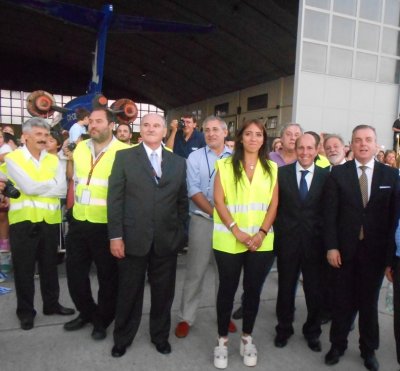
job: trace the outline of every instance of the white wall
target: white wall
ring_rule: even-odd
[[[392,147],[392,132],[391,127],[394,120],[397,116],[398,94],[398,86],[394,85],[357,80],[301,71],[298,82],[298,88],[294,120],[299,123],[306,129],[318,132],[335,133],[342,135],[346,141],[350,140],[352,128],[360,124],[370,124],[376,128],[378,137],[378,143],[384,145],[386,149]]]

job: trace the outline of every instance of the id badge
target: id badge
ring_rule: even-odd
[[[81,198],[81,204],[85,205],[89,205],[90,201],[91,194],[90,191],[91,190],[85,189],[82,191]]]

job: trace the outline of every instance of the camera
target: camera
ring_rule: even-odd
[[[20,197],[20,192],[14,185],[10,180],[6,180],[8,181],[5,181],[5,185],[6,185],[3,191],[3,195],[6,197],[15,199]]]
[[[73,143],[69,143],[67,146],[68,150],[72,152],[74,151],[77,145],[75,142],[71,142]]]
[[[181,118],[178,122],[178,129],[183,129],[185,127],[185,123],[184,119]]]

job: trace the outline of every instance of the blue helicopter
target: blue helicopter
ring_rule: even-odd
[[[54,17],[68,23],[93,30],[97,30],[97,39],[92,66],[92,78],[89,84],[86,94],[73,99],[62,107],[56,105],[54,97],[48,92],[40,90],[31,93],[27,99],[27,110],[31,115],[49,118],[56,111],[61,113],[62,117],[59,122],[62,127],[67,130],[77,121],[75,110],[79,107],[84,107],[90,111],[94,105],[107,106],[107,100],[102,94],[102,85],[107,35],[108,31],[129,32],[179,32],[202,33],[214,31],[214,25],[198,25],[169,21],[165,21],[133,16],[117,15],[113,13],[113,5],[109,4],[104,5],[101,11],[61,2],[54,0],[20,0],[16,1],[4,0],[12,4],[32,10],[50,17]],[[116,115],[119,122],[131,123],[136,119],[139,110],[131,99],[119,99],[113,103],[110,108]]]

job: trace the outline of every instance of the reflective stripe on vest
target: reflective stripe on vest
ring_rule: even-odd
[[[268,208],[269,205],[262,203],[250,203],[252,204],[244,205],[227,205],[228,210],[232,213],[247,213],[250,211],[261,211],[266,212]]]
[[[92,177],[90,180],[90,184],[96,186],[108,187],[108,179],[104,179],[96,178]],[[76,180],[75,184],[79,184],[86,185],[87,183],[87,177],[83,178],[80,178]]]
[[[237,184],[235,183],[231,157],[217,161],[216,166],[219,172],[222,186],[224,193],[226,206],[240,230],[252,236],[258,232],[263,222],[271,200],[273,192],[277,179],[277,167],[275,163],[271,161],[268,162],[271,170],[271,175],[265,173],[260,162],[258,160],[251,183],[249,181],[243,169],[243,177]],[[237,241],[233,234],[224,224],[221,220],[215,208],[214,210],[213,248],[217,250],[233,254],[247,251],[247,247],[241,243]],[[269,231],[258,251],[273,251],[274,232],[272,226]]]
[[[102,199],[96,199],[91,197],[88,205],[95,206],[106,206],[107,204],[106,200]],[[79,202],[79,198],[76,194],[75,197],[75,202]]]
[[[56,224],[61,223],[61,215],[60,200],[55,197],[49,197],[35,196],[24,194],[21,190],[21,196],[16,199],[10,199],[10,207],[8,215],[9,223],[13,224],[25,221],[29,221],[33,223],[41,222],[45,222],[49,224]],[[41,182],[53,179],[56,175],[59,164],[57,156],[51,154],[47,154],[41,159],[39,167],[34,164],[31,159],[27,160],[22,151],[18,149],[7,155],[9,159],[19,166],[33,181]]]
[[[214,229],[217,231],[227,233],[233,233],[222,223],[218,223],[214,222]],[[249,234],[256,234],[259,230],[260,226],[253,226],[251,227],[244,227],[240,228],[241,230],[242,231]],[[268,231],[268,233],[274,233],[273,226],[271,226],[271,227]]]
[[[107,207],[108,179],[112,169],[116,151],[123,149],[131,148],[128,145],[117,140],[113,139],[93,170],[89,185],[87,185],[88,178],[92,165],[92,156],[91,151],[88,145],[88,140],[80,142],[73,153],[74,159],[75,200],[73,210],[73,215],[76,220],[87,221],[94,223],[107,223]],[[86,190],[91,194],[87,204],[81,204],[82,193]]]
[[[18,202],[18,198],[17,201],[13,203],[12,208],[14,210],[20,210],[20,209],[28,207],[41,209],[54,211],[56,210],[60,210],[60,206],[59,202],[54,204],[50,204],[36,200],[26,199],[22,201]]]

